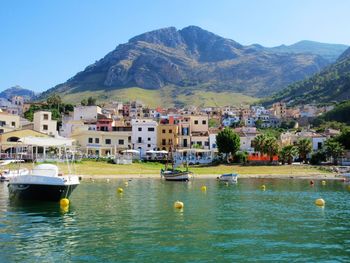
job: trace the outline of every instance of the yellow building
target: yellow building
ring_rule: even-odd
[[[176,149],[179,143],[179,126],[176,124],[162,124],[160,123],[157,128],[157,148],[168,151]]]
[[[20,128],[20,116],[11,114],[4,112],[0,112],[0,134],[12,131]]]
[[[24,129],[22,130],[16,130],[0,134],[0,148],[1,158],[19,158],[16,154],[14,149],[22,146],[17,142],[20,138],[31,136],[34,137],[49,137],[48,135],[32,130],[28,129]],[[23,159],[31,159],[30,156],[26,156],[29,157],[24,156],[19,157]],[[19,151],[23,152],[27,152],[26,149],[22,149]],[[30,155],[30,153],[27,154]],[[25,145],[24,148],[26,147]]]
[[[101,156],[116,155],[121,151],[127,149],[131,149],[131,131],[116,131],[110,132],[91,130],[76,130],[72,133],[71,138],[76,140],[76,144],[81,151],[87,155]]]

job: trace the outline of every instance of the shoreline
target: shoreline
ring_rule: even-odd
[[[277,175],[271,174],[245,174],[239,175],[239,179],[300,179],[323,180],[343,180],[343,178],[332,173],[325,174],[306,174],[300,175],[286,174]],[[115,174],[113,175],[77,175],[85,180],[88,179],[146,179],[160,179],[160,174]],[[194,174],[194,179],[215,179],[220,175],[216,174],[202,174],[198,175]]]

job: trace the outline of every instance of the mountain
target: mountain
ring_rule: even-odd
[[[266,49],[272,52],[289,53],[294,53],[298,54],[303,53],[308,53],[318,55],[326,59],[331,63],[335,62],[338,58],[349,46],[340,44],[333,44],[323,43],[312,41],[304,40],[288,46],[287,45],[283,45],[271,48]]]
[[[205,103],[218,105],[222,103],[215,100],[216,94],[234,99],[242,95],[247,100],[251,102],[253,97],[260,97],[267,96],[291,83],[305,78],[319,71],[330,63],[319,55],[309,54],[298,54],[267,51],[259,45],[244,46],[232,40],[224,38],[195,26],[191,26],[178,30],[173,27],[165,28],[145,33],[130,39],[127,43],[119,45],[104,57],[77,74],[66,82],[58,85],[44,93],[40,98],[44,98],[54,93],[60,93],[67,102],[79,102],[84,96],[97,96],[100,101],[108,99],[120,99],[122,94],[129,99],[128,92],[132,87],[132,93],[142,93],[151,100],[154,95],[160,96],[160,102],[164,105],[180,105],[187,104],[190,95],[194,99],[198,99],[198,94],[208,93],[213,95],[205,98]]]
[[[36,95],[33,90],[25,89],[19,86],[15,86],[5,90],[0,93],[0,98],[10,99],[14,96],[20,96],[24,97],[25,100],[28,101],[36,98]]]
[[[275,95],[270,99],[263,102],[266,104],[270,104],[279,101],[284,101],[288,102],[292,105],[298,104],[315,103],[325,103],[346,101],[350,99],[350,47],[341,55],[337,61],[320,72],[305,80],[296,83],[289,86],[285,89]]]

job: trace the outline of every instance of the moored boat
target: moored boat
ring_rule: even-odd
[[[13,170],[9,169],[5,169],[0,172],[0,182],[3,182],[11,180],[9,179],[11,178],[18,175],[24,175],[29,173],[29,170],[25,168],[21,169],[17,169]],[[20,163],[24,161],[22,160],[2,160],[0,163],[0,167],[3,167],[12,163]]]
[[[230,174],[223,174],[219,177],[218,178],[219,181],[234,183],[237,183],[238,179],[238,174],[232,173],[228,173]]]
[[[168,181],[189,181],[193,175],[193,173],[189,171],[184,171],[177,169],[161,169],[161,177]]]
[[[33,168],[28,174],[15,176],[10,179],[8,185],[9,189],[10,199],[27,200],[59,201],[62,198],[68,198],[72,192],[79,184],[79,177],[74,175],[64,175],[59,173],[57,165],[49,164],[41,164]]]

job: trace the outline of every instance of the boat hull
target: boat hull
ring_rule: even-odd
[[[238,175],[236,174],[224,174],[219,177],[219,181],[226,182],[237,183],[238,177]]]
[[[167,181],[189,181],[192,174],[191,172],[186,172],[188,171],[182,172],[174,172],[176,173],[169,171],[164,171],[166,172],[161,172],[161,177],[165,179]]]
[[[58,201],[62,198],[68,198],[71,194],[78,184],[62,185],[54,185],[32,184],[8,184],[9,190],[10,199],[17,200],[30,200],[53,201]]]

